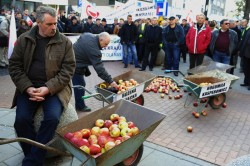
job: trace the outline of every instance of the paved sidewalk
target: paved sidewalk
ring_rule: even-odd
[[[149,137],[146,143],[146,147],[152,150],[151,145],[156,147],[152,155],[147,156],[147,151],[145,151],[146,158],[140,162],[145,164],[150,162],[145,159],[151,159],[155,163],[159,161],[166,165],[166,162],[171,163],[167,160],[171,158],[176,162],[181,160],[185,155],[186,157],[194,156],[188,159],[187,158],[188,164],[193,163],[192,159],[200,161],[205,160],[204,165],[211,163],[219,165],[224,165],[232,160],[236,158],[250,153],[250,114],[249,110],[250,106],[250,91],[238,85],[243,82],[243,74],[238,72],[237,68],[235,74],[241,78],[232,86],[233,88],[227,92],[227,98],[226,102],[228,106],[226,109],[213,110],[209,107],[205,109],[208,111],[208,116],[195,119],[190,113],[196,109],[193,107],[185,108],[184,104],[187,93],[183,93],[184,97],[179,100],[170,100],[166,98],[161,99],[159,94],[151,93],[143,93],[145,100],[145,106],[149,108],[160,112],[166,114],[166,117],[163,121]],[[14,92],[14,85],[6,72],[0,72],[0,96],[0,108],[8,108],[11,106],[11,102]],[[22,157],[18,144],[0,146],[0,166],[1,166],[1,162],[14,161],[21,161]],[[113,77],[135,68],[131,64],[128,69],[124,69],[122,62],[105,62],[105,66],[109,72]],[[102,81],[97,75],[92,67],[91,69],[92,75],[86,79],[88,89],[94,90],[94,86]],[[0,137],[14,137],[14,133],[13,129],[0,126]],[[93,109],[91,110],[96,110],[102,107],[102,103],[92,98],[86,100],[87,105]],[[3,111],[0,111],[0,124],[8,124],[13,125],[14,116],[15,116],[14,112],[10,112],[10,119],[5,119],[3,115]],[[153,69],[155,70],[151,72],[157,75],[168,75],[182,82],[182,76],[176,77],[171,73],[169,74],[164,74],[160,66]],[[188,67],[188,63],[184,63],[180,62],[180,70],[185,73]],[[192,133],[187,133],[186,129],[190,124],[194,130]],[[84,113],[79,113],[79,117],[84,116]],[[171,152],[175,152],[179,155],[172,155]],[[166,151],[158,150],[162,148],[167,150]],[[70,103],[74,104],[73,98]],[[15,150],[19,148],[19,153]],[[170,153],[165,153],[167,151]]]

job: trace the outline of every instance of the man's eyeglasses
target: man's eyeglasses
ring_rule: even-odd
[[[229,25],[231,23],[224,23],[225,25]]]

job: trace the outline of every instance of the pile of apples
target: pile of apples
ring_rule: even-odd
[[[170,91],[175,92],[180,92],[180,89],[172,79],[167,77],[157,77],[152,81],[144,91],[144,92],[148,92],[153,91],[155,93],[161,93],[160,97],[163,98],[166,96],[164,95],[169,95]],[[183,95],[181,94],[174,96],[174,99],[179,99],[183,97]],[[172,99],[172,96],[169,96],[169,99]]]
[[[120,94],[126,91],[127,90],[132,88],[140,84],[136,81],[137,80],[131,79],[129,81],[121,80],[122,79],[118,80],[117,85],[118,83],[118,90],[117,94]]]
[[[135,126],[134,122],[129,121],[128,123],[126,119],[124,116],[120,116],[117,114],[112,114],[108,120],[98,119],[96,120],[95,125],[95,126],[90,129],[85,128],[81,130],[74,132],[69,132],[64,135],[64,138],[68,140],[74,145],[79,148],[86,153],[91,155],[95,158],[116,146],[125,141],[133,136],[138,134],[140,132],[138,127]]]

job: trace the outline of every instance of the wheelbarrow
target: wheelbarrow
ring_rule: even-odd
[[[143,151],[143,143],[146,139],[160,123],[166,116],[160,113],[141,106],[137,104],[122,99],[111,104],[85,116],[57,130],[57,134],[67,150],[72,154],[79,160],[84,163],[81,165],[92,166],[96,165],[101,166],[110,166],[118,164],[119,165],[137,165],[141,158]],[[115,113],[124,116],[129,120],[135,122],[136,126],[140,129],[140,133],[136,135],[125,141],[99,156],[95,158],[81,150],[77,147],[64,138],[64,134],[69,132],[73,132],[78,131],[84,128],[90,128],[94,126],[96,119],[109,119],[110,115]]]
[[[198,106],[196,112],[201,113],[204,107],[208,104],[214,109],[216,109],[221,108],[221,107],[226,100],[226,93],[229,89],[229,88],[239,77],[235,76],[219,70],[212,70],[210,71],[204,72],[188,76],[186,76],[183,80],[185,89],[194,94],[194,95],[197,100],[197,102],[196,106]],[[188,101],[188,96],[185,102],[185,106],[186,106],[190,105],[186,102]]]
[[[113,78],[113,80],[117,82],[120,80],[128,80],[133,79],[135,80],[140,84],[136,86],[127,90],[120,94],[115,93],[117,92],[111,91],[107,88],[103,88],[102,85],[106,85],[104,86],[108,88],[109,84],[105,82],[99,84],[95,86],[97,92],[103,95],[109,102],[110,103],[112,103],[121,99],[126,99],[124,100],[132,101],[138,104],[143,105],[144,105],[144,98],[142,94],[144,90],[149,84],[156,76],[150,73],[145,72],[141,72],[137,70],[132,70]],[[85,95],[84,99],[89,97]]]

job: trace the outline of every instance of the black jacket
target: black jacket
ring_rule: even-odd
[[[129,25],[128,23],[125,23],[122,27],[119,32],[119,35],[121,39],[121,43],[125,44],[129,42],[135,43],[137,41],[138,35],[138,31],[136,25],[133,23]]]
[[[151,45],[159,46],[159,45],[162,41],[162,28],[157,25],[158,26],[154,26],[151,25],[147,26],[147,27],[145,31],[145,43]]]
[[[74,24],[70,23],[72,24],[68,27],[68,33],[82,33],[82,27],[79,23],[75,24]]]
[[[243,57],[250,58],[250,53],[249,55],[250,51],[250,46],[249,48],[250,42],[250,27],[244,34],[242,41],[241,39],[240,48],[240,56]]]
[[[83,33],[86,32],[92,33],[92,28],[94,24],[92,23],[93,24],[89,24],[88,22],[84,24],[83,27],[83,31],[82,29]]]
[[[92,65],[100,78],[109,83],[113,82],[112,78],[111,77],[107,72],[104,67],[101,59],[102,57],[101,48],[99,44],[99,37],[94,35],[90,33],[83,33],[75,43],[74,42],[73,48],[75,53],[76,65],[75,73],[85,75],[86,69],[88,69],[88,66]]]
[[[99,25],[99,26],[95,24],[92,28],[92,33],[95,34],[101,34],[99,33],[104,32],[104,27],[101,25]]]

